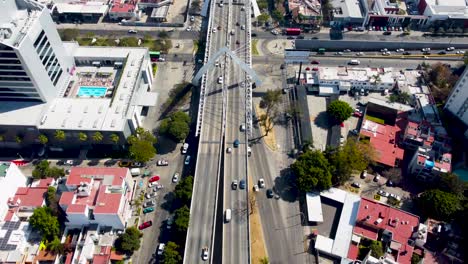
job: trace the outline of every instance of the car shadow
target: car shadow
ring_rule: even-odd
[[[279,195],[280,199],[281,199],[288,202],[293,202],[297,201],[298,197],[298,192],[296,186],[295,188],[294,180],[294,176],[290,168],[285,168],[280,171],[280,176],[275,178],[273,190],[275,194]]]

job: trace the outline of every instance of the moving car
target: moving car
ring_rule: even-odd
[[[146,207],[148,208],[143,209],[143,213],[145,214],[150,213],[154,211],[154,207]]]
[[[132,34],[136,34],[137,32],[137,30],[131,29],[127,31],[129,32],[128,33]]]
[[[232,148],[230,147],[229,146],[226,150],[227,153],[231,153],[232,152]]]
[[[217,80],[218,84],[222,84],[223,82],[223,77],[221,76],[217,78],[219,79]]]
[[[140,225],[139,225],[138,229],[139,227],[139,230],[142,230],[147,228],[151,226],[152,226],[152,222],[151,220],[146,222],[145,222]]]
[[[268,189],[266,193],[268,199],[269,198],[273,198],[274,194],[272,189]]]
[[[265,182],[263,178],[261,178],[258,180],[258,184],[260,188],[265,188]]]
[[[231,209],[226,209],[225,212],[225,221],[226,223],[230,222],[231,218]]]
[[[169,164],[169,162],[167,160],[163,159],[159,160],[157,162],[158,167],[159,166],[168,166]]]
[[[231,187],[234,191],[235,190],[237,189],[238,184],[237,180],[234,180],[233,182],[232,180]]]
[[[310,62],[312,63],[310,64],[320,64],[320,62],[315,60]]]
[[[239,147],[240,143],[240,142],[237,138],[233,143],[233,144],[235,148]]]
[[[246,185],[246,183],[244,179],[242,179],[241,181],[240,179],[239,188],[241,189],[245,189]]]
[[[202,260],[204,261],[208,260],[209,255],[209,251],[207,247],[206,247],[202,249]]]
[[[179,180],[179,173],[175,173],[172,178],[172,182],[175,183],[177,183]]]

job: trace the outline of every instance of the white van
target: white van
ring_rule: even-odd
[[[231,209],[226,209],[225,212],[225,221],[226,223],[230,222],[231,218]]]
[[[360,65],[360,61],[358,60],[352,59],[354,60],[351,60],[347,63],[350,65]]]
[[[132,168],[130,171],[132,176],[139,176],[141,173],[140,169],[138,168]]]

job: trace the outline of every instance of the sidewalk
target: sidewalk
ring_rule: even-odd
[[[185,31],[187,26],[181,27],[160,27],[138,26],[132,26],[120,25],[117,23],[100,22],[102,23],[91,24],[83,23],[84,24],[62,23],[56,25],[58,29],[68,29],[91,30],[108,30],[123,31],[127,31],[130,29],[137,29],[138,31],[153,32],[157,29],[157,31],[166,31],[170,30],[179,31]]]

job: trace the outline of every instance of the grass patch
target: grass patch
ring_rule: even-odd
[[[259,52],[257,48],[258,39],[253,39],[252,42],[252,53],[254,56],[258,56],[259,54]]]
[[[197,40],[193,40],[193,54],[197,54],[198,53],[199,45],[199,41]]]
[[[367,115],[366,118],[366,119],[379,124],[384,125],[385,125],[385,121],[383,119]]]

